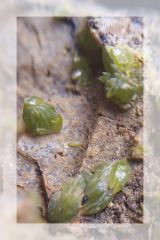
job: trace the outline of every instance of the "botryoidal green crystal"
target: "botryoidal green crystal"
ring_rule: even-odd
[[[48,209],[48,217],[50,222],[58,223],[62,223],[70,221],[79,213],[83,215],[92,215],[100,212],[106,208],[116,194],[121,191],[124,186],[127,182],[129,177],[130,172],[130,168],[128,163],[126,159],[123,159],[110,164],[105,162],[96,166],[92,172],[83,171],[77,178],[69,180],[68,182],[64,184],[61,191],[52,194],[49,202]]]
[[[109,174],[109,178],[108,187],[112,192],[112,194],[113,196],[122,190],[122,189],[127,182],[130,174],[131,169],[130,168],[128,161],[126,159],[122,159],[122,160],[117,161],[114,163],[113,164],[111,170]]]
[[[55,133],[59,133],[62,127],[63,121],[62,116],[58,113],[56,111],[53,105],[50,104],[46,101],[39,97],[35,96],[30,96],[32,97],[29,97],[24,100],[23,113],[23,119],[26,126],[26,127],[31,134],[36,135],[45,135]]]
[[[72,179],[70,180],[65,184],[60,192],[53,193],[49,202],[48,209],[48,217],[50,222],[59,223],[64,223],[72,220],[78,213],[81,206],[81,201],[83,196],[83,192],[85,187],[85,182],[82,176],[80,174],[76,179]]]
[[[104,68],[106,72],[103,73],[99,80],[104,83],[105,87],[106,94],[106,98],[110,99],[117,104],[120,108],[125,109],[129,107],[132,100],[138,95],[142,94],[143,90],[143,60],[141,54],[136,50],[131,49],[127,46],[123,46],[119,45],[115,46],[110,46],[106,45],[103,49],[103,53],[102,55]]]
[[[81,55],[80,55],[76,50],[74,58],[73,68],[72,77],[71,75],[72,81],[73,81],[78,84],[79,87],[82,88],[87,87],[92,77],[92,72],[90,68],[89,62],[88,62],[87,58]]]
[[[91,215],[103,211],[112,200],[113,196],[120,191],[121,191],[125,184],[127,183],[130,172],[130,168],[128,163],[126,159],[123,159],[111,164],[105,163],[96,166],[96,170],[95,171],[91,176],[89,173],[87,177],[86,173],[84,177],[86,180],[86,186],[84,194],[86,201],[83,205],[81,209],[81,213],[85,215]]]
[[[86,56],[91,65],[94,70],[97,69],[98,66],[102,64],[102,49],[100,45],[92,32],[90,27],[89,26],[87,22],[86,23],[82,28],[77,35],[77,44],[80,50],[84,56]]]
[[[103,167],[97,168],[96,172],[88,178],[84,194],[86,201],[84,205],[82,206],[81,210],[81,214],[86,215],[91,215],[100,212],[107,207],[108,203],[112,200],[112,193],[108,188],[108,180],[109,172],[111,168],[111,166],[107,164],[106,163]]]

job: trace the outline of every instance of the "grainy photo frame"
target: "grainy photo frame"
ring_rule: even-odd
[[[158,26],[159,18],[158,11],[146,4],[146,8],[136,6],[132,8],[109,5],[95,1],[82,2],[68,1],[62,3],[46,1],[17,1],[16,4],[9,2],[3,5],[1,17],[1,92],[0,96],[1,108],[1,115],[6,117],[0,121],[1,127],[0,196],[0,200],[2,208],[2,239],[16,239],[20,238],[31,239],[43,238],[48,239],[54,238],[75,239],[136,239],[158,239],[159,233],[159,203],[160,199],[159,178],[159,112],[160,107],[158,70],[159,66],[159,35]]]

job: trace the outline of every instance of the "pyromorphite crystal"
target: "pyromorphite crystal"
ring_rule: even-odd
[[[78,46],[83,54],[87,57],[91,65],[92,66],[97,69],[97,66],[101,64],[102,57],[101,59],[102,52],[102,49],[100,45],[97,41],[97,40],[94,35],[91,29],[88,24],[88,22],[86,22],[86,23],[78,34],[77,37],[77,42]]]
[[[75,52],[73,67],[72,78],[72,80],[76,82],[79,86],[83,88],[84,87],[86,87],[89,83],[89,82],[92,77],[92,72],[90,68],[89,63],[86,57],[82,56],[77,52]]]
[[[123,159],[111,164],[105,163],[96,166],[95,171],[92,175],[90,174],[83,173],[83,175],[86,181],[86,186],[83,199],[85,199],[84,203],[81,209],[81,213],[85,215],[90,215],[95,214],[102,211],[104,209],[105,209],[112,199],[115,194],[122,190],[122,189],[126,183],[127,183],[130,172],[130,168],[128,163],[127,160]]]
[[[82,176],[80,174],[76,179],[72,179],[70,180],[65,184],[60,192],[53,193],[49,202],[48,209],[48,217],[50,222],[59,223],[63,223],[67,222],[71,220],[77,215],[80,208],[83,195],[83,191],[85,187],[85,182]]]
[[[130,167],[128,161],[126,159],[122,159],[122,160],[117,161],[114,163],[113,164],[111,170],[109,174],[109,180],[108,187],[111,191],[112,189],[112,195],[114,195],[120,191],[122,190],[123,186],[127,183],[130,173]]]
[[[83,175],[86,180],[86,186],[84,194],[84,197],[86,200],[81,209],[81,213],[84,215],[91,215],[100,212],[107,207],[108,203],[112,200],[112,193],[108,188],[108,178],[111,167],[110,165],[106,164],[102,165],[98,165],[94,174],[90,175],[89,174],[84,176],[84,173]],[[87,175],[87,179],[86,177]]]
[[[23,119],[27,129],[33,134],[36,135],[44,135],[48,134],[57,133],[61,130],[63,122],[62,116],[58,113],[56,111],[53,105],[50,104],[46,101],[39,97],[35,96],[30,96],[32,97],[29,97],[24,100],[23,115]]]
[[[143,92],[143,63],[141,54],[139,52],[132,49],[127,46],[119,46],[121,45],[114,46],[110,46],[106,45],[103,49],[103,64],[106,72],[103,72],[102,76],[100,77],[100,81],[104,83],[106,92],[106,98],[110,99],[116,103],[120,107],[124,109],[128,107],[131,101],[136,96]]]
[[[123,159],[110,164],[106,162],[99,164],[94,168],[92,172],[87,172],[83,171],[76,179],[72,179],[65,183],[61,191],[52,194],[49,202],[48,209],[48,217],[50,222],[59,223],[64,223],[72,220],[79,212],[83,215],[91,215],[95,214],[104,210],[111,201],[116,193],[122,190],[122,189],[127,182],[130,172],[130,168],[127,160]]]

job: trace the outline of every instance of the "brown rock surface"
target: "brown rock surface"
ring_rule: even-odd
[[[138,99],[133,108],[126,112],[121,112],[112,104],[105,100],[103,88],[100,83],[94,82],[87,91],[79,93],[79,95],[66,91],[66,87],[70,78],[72,66],[74,47],[74,40],[72,34],[72,27],[67,23],[51,18],[18,18],[18,112],[20,118],[24,98],[30,95],[37,95],[46,98],[55,105],[58,111],[62,114],[64,121],[62,131],[58,134],[40,137],[33,137],[26,133],[21,134],[18,139],[18,151],[21,157],[18,161],[18,180],[17,184],[25,186],[22,192],[25,192],[25,188],[30,188],[39,181],[39,175],[35,170],[35,164],[43,178],[43,184],[35,189],[45,190],[49,199],[51,191],[57,191],[67,179],[77,174],[82,169],[90,169],[96,164],[103,161],[112,161],[124,157],[130,158],[130,149],[132,144],[133,138],[142,126],[143,117],[142,106],[142,99]],[[110,223],[125,223],[142,222],[142,214],[140,210],[140,203],[144,200],[142,199],[143,181],[143,164],[135,161],[132,165],[132,174],[130,179],[124,190],[115,197],[112,206],[96,216],[84,217],[80,217],[77,221],[99,223],[105,222]],[[82,147],[76,148],[69,147],[68,142],[82,142]],[[27,162],[27,166],[22,164],[22,154]],[[132,23],[128,18],[126,23],[132,25]],[[27,182],[31,173],[30,183]],[[137,107],[140,113],[137,116]],[[42,201],[46,200],[42,195]],[[20,175],[21,170],[24,174]]]

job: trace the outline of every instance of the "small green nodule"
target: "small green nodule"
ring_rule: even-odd
[[[83,195],[83,193],[85,186],[85,182],[82,176],[80,174],[76,179],[72,179],[70,180],[65,184],[60,192],[53,193],[50,199],[48,207],[48,217],[50,222],[57,223],[64,223],[69,221],[73,219],[78,213],[80,208]]]
[[[84,192],[85,202],[82,206],[81,209],[81,214],[86,215],[91,215],[100,212],[105,209],[112,200],[115,194],[122,190],[122,189],[127,182],[129,177],[130,172],[130,168],[128,163],[126,159],[121,159],[123,160],[116,161],[115,163],[109,164],[105,162],[96,166],[95,171],[93,174],[87,174],[87,175],[83,173],[83,176],[86,182],[86,187]]]
[[[121,109],[127,109],[131,102],[137,95],[141,95],[143,91],[143,59],[140,53],[126,46],[122,46],[118,45],[113,47],[108,45],[103,47],[103,56],[102,54],[104,68],[106,72],[103,72],[99,79],[100,81],[104,83],[105,87],[106,94],[106,98],[110,99],[118,105]]]
[[[29,97],[24,100],[23,115],[23,119],[27,129],[34,135],[45,135],[55,133],[59,133],[62,127],[63,121],[62,116],[58,113],[56,111],[53,105],[50,104],[46,101],[39,97],[35,96],[30,96],[32,97]]]
[[[108,187],[111,191],[112,189],[112,194],[114,195],[120,191],[122,190],[123,186],[127,183],[130,173],[130,167],[128,161],[125,159],[121,159],[123,160],[116,161],[116,162],[112,164],[112,167],[109,176],[109,180]]]

